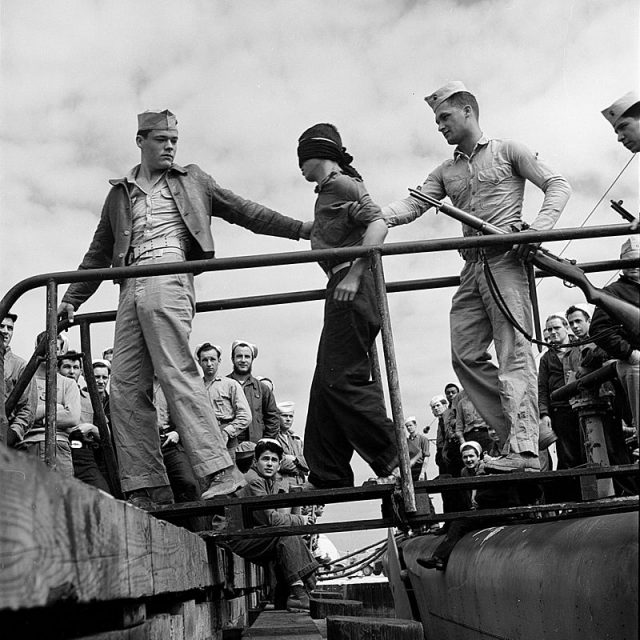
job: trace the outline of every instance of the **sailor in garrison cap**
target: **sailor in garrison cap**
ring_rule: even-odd
[[[633,153],[640,151],[640,98],[636,92],[632,91],[623,96],[601,112],[602,114],[613,127],[620,143]]]
[[[521,326],[532,332],[532,318],[526,271],[523,261],[533,248],[524,243],[507,252],[497,247],[482,250],[470,249],[461,251],[465,264],[461,274],[461,284],[453,299],[450,317],[452,364],[462,386],[485,421],[496,429],[504,455],[491,463],[495,471],[538,470],[538,416],[535,360],[529,343],[502,314],[489,291],[485,266],[489,268],[506,305]],[[436,125],[448,144],[455,147],[452,158],[439,165],[429,174],[421,188],[423,192],[437,199],[449,197],[454,205],[506,231],[518,231],[527,227],[522,218],[523,196],[526,181],[530,181],[544,193],[542,205],[530,228],[537,230],[549,230],[555,225],[570,196],[570,186],[561,175],[553,171],[525,146],[512,140],[492,138],[483,134],[479,124],[479,109],[477,100],[461,81],[451,81],[428,95],[425,100],[434,113]],[[422,215],[430,207],[410,197],[388,204],[383,210],[389,226],[408,223]],[[491,360],[487,350],[492,341],[496,345],[497,365]],[[477,235],[476,230],[463,226],[464,235]]]
[[[157,373],[175,423],[180,427],[180,436],[196,474],[207,486],[202,498],[231,493],[244,484],[244,479],[233,463],[213,413],[189,345],[189,338],[195,306],[195,293],[192,273],[122,279],[115,334],[111,399],[113,434],[117,446],[122,488],[130,501],[144,508],[172,501],[166,470],[163,464],[154,406],[152,402],[153,372]],[[258,233],[295,239],[308,238],[311,225],[285,216],[224,189],[196,165],[181,166],[174,163],[178,142],[177,117],[165,109],[139,113],[135,140],[141,155],[140,163],[123,177],[113,180],[92,242],[79,268],[87,269],[180,262],[214,257],[214,242],[210,226],[213,215]],[[74,312],[98,289],[99,282],[78,282],[69,287],[59,307],[59,315],[72,320]]]
[[[284,455],[281,463],[280,472],[284,480],[288,481],[290,486],[300,485],[304,484],[309,468],[304,456],[304,444],[302,438],[293,431],[293,426],[295,410],[295,403],[287,401],[277,403],[280,420],[280,429],[277,438],[283,449]]]
[[[590,326],[590,333],[596,344],[606,351],[610,357],[617,359],[616,367],[619,379],[627,394],[632,415],[633,426],[640,442],[640,325],[633,334],[626,331],[600,307],[596,307]],[[621,246],[620,259],[631,259],[635,261],[633,265],[623,269],[618,280],[604,287],[603,290],[608,292],[621,299],[640,307],[640,240],[638,236],[631,236]]]

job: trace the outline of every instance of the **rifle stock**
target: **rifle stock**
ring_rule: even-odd
[[[640,338],[640,308],[616,297],[605,291],[594,286],[588,279],[582,270],[574,264],[545,250],[538,249],[533,256],[532,261],[537,267],[574,285],[581,289],[587,301],[601,308],[611,317],[620,323],[628,333],[636,338]],[[508,232],[482,220],[471,214],[414,189],[409,189],[411,196],[423,203],[427,204],[486,235],[500,235]]]

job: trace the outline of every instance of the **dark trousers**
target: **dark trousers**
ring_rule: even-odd
[[[571,469],[586,463],[586,458],[578,415],[572,408],[568,407],[554,407],[551,414],[552,426],[558,438],[556,442],[557,464],[557,469]],[[544,485],[545,502],[558,502],[580,500],[581,496],[579,479],[559,479]]]
[[[176,502],[188,502],[198,500],[200,496],[199,484],[195,476],[184,448],[179,443],[169,445],[162,449],[163,458],[169,479],[174,498]]]
[[[350,303],[336,302],[333,297],[336,286],[348,271],[344,270],[332,276],[327,287],[323,329],[319,345],[316,368],[311,388],[305,433],[304,454],[310,468],[309,482],[320,488],[345,487],[353,486],[353,472],[349,466],[354,450],[367,462],[378,476],[389,476],[398,463],[398,459],[393,422],[387,417],[382,389],[379,382],[372,382],[369,351],[380,329],[372,273],[368,270],[364,273],[355,299]]]
[[[238,540],[232,540],[229,544],[234,553],[248,560],[265,565],[275,560],[276,573],[277,577],[282,579],[289,585],[298,580],[303,580],[316,570],[320,565],[312,556],[306,544],[301,536],[285,536],[286,537],[260,538],[249,538]]]
[[[81,448],[71,446],[71,455],[73,463],[74,473],[74,477],[90,485],[111,494],[108,483],[99,468],[94,453],[94,448],[90,445],[83,442]]]

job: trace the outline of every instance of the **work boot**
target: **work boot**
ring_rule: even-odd
[[[287,600],[286,606],[287,610],[300,610],[309,611],[310,607],[310,602],[309,597],[305,589],[302,585],[295,585],[290,587],[290,594]]]
[[[485,455],[484,462],[485,469],[490,471],[505,472],[532,471],[540,471],[540,462],[538,456],[530,453],[511,453],[494,458]]]
[[[216,496],[227,495],[232,494],[247,483],[242,473],[234,465],[210,476],[208,489],[202,493],[201,498],[203,500],[211,499]]]
[[[172,504],[174,503],[174,497],[170,486],[166,485],[141,488],[127,493],[126,498],[129,503],[137,507],[147,511],[155,510],[158,506]]]

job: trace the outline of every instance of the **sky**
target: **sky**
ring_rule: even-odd
[[[135,140],[136,114],[149,108],[170,108],[179,118],[180,140],[176,162],[198,164],[225,187],[300,220],[312,219],[315,193],[298,171],[295,142],[302,131],[318,121],[336,124],[374,200],[382,205],[404,196],[453,152],[437,130],[423,97],[450,80],[459,79],[479,98],[482,130],[488,135],[522,140],[570,181],[574,193],[557,227],[619,223],[621,219],[608,206],[609,199],[622,200],[629,211],[638,212],[638,162],[619,144],[600,111],[627,91],[638,88],[638,3],[634,0],[348,0],[232,0],[171,1],[152,0],[2,0],[0,7],[1,150],[0,155],[0,288],[3,293],[23,279],[43,272],[75,270],[89,245],[111,178],[120,177],[139,161]],[[277,399],[296,402],[295,430],[302,433],[322,318],[321,301],[296,305],[205,314],[194,319],[192,344],[208,340],[223,346],[223,371],[230,370],[229,345],[240,337],[260,346],[253,373],[274,379]],[[431,422],[428,400],[455,379],[449,360],[448,315],[452,289],[393,294],[389,298],[405,416],[415,414],[423,426]],[[325,287],[325,276],[316,264],[203,274],[195,280],[199,301]],[[219,257],[307,250],[309,243],[261,236],[214,218],[212,225]],[[455,252],[385,258],[387,281],[456,275],[463,264]],[[43,289],[21,297],[13,309],[19,316],[12,348],[26,357],[46,319]],[[461,233],[457,222],[429,212],[412,224],[390,230],[386,242],[455,237]],[[617,259],[621,239],[545,244],[551,250],[581,261]],[[542,317],[584,300],[581,293],[548,278],[538,286]],[[80,311],[102,311],[116,308],[117,287],[106,281]],[[340,549],[384,537],[384,531],[359,536],[333,535]],[[112,343],[113,326],[101,324],[93,332],[94,349],[101,351]],[[532,221],[542,197],[531,184],[526,190],[524,218]],[[355,461],[357,482],[371,475],[364,462]],[[337,506],[327,508],[327,518],[344,518],[345,511]],[[614,274],[594,274],[591,281],[602,287]],[[377,506],[359,505],[363,517],[376,517]],[[69,334],[71,346],[79,348],[78,330]],[[630,159],[630,163],[602,202],[598,203]]]

